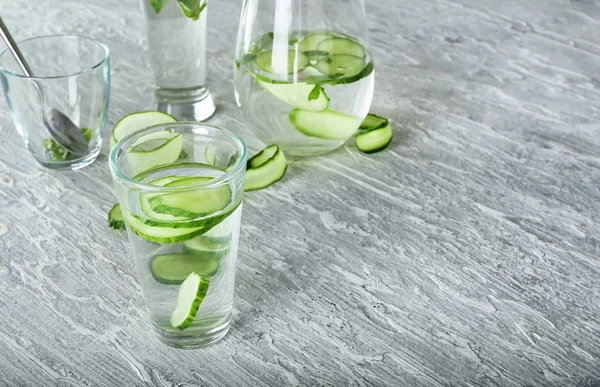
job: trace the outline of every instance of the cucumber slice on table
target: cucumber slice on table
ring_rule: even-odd
[[[358,149],[365,153],[374,153],[386,148],[392,140],[393,134],[391,127],[387,119],[373,114],[369,113],[362,123],[358,132],[355,137],[355,143]]]
[[[298,44],[299,49],[304,52],[312,52],[317,51],[317,48],[320,42],[327,39],[334,38],[335,36],[325,33],[320,33],[312,33],[304,36]],[[324,54],[327,55],[327,53]]]
[[[327,39],[322,40],[316,45],[316,50],[320,51],[324,51],[329,53],[329,55],[340,55],[338,54],[350,55],[361,58],[367,57],[365,51],[362,45],[356,41],[352,39],[341,37],[332,37]]]
[[[136,175],[144,171],[163,165],[172,164],[177,161],[182,150],[183,144],[183,135],[166,131],[162,131],[147,135],[139,139],[127,152],[125,156],[129,165],[131,174]]]
[[[387,118],[381,117],[371,113],[368,113],[368,114],[363,121],[360,126],[360,129],[376,129],[381,128],[387,125],[388,125],[389,122]]]
[[[116,230],[125,229],[125,225],[122,212],[121,211],[120,204],[115,204],[109,212],[108,215],[108,219],[109,227],[110,227]]]
[[[388,124],[383,127],[369,130],[360,130],[358,134],[355,137],[355,143],[358,149],[365,153],[374,153],[385,149],[390,143],[393,137],[393,133],[390,125]]]
[[[308,56],[301,52],[291,51],[280,53],[278,52],[274,54],[272,51],[264,51],[256,55],[255,62],[260,69],[271,74],[279,73],[283,72],[287,74],[292,74],[304,70],[310,63]]]
[[[257,79],[258,84],[269,93],[278,99],[294,107],[312,111],[321,111],[326,110],[329,106],[330,100],[322,89],[321,91],[316,99],[310,100],[309,96],[315,87],[315,84],[293,83],[271,83],[262,81]]]
[[[332,55],[328,57],[320,59],[314,66],[322,73],[333,77],[338,76],[347,76],[359,73],[366,65],[364,58],[345,54],[340,54],[338,55]]]
[[[144,112],[138,112],[127,115],[118,122],[113,129],[110,144],[111,149],[119,140],[132,133],[146,128],[150,126],[166,123],[176,122],[176,119],[170,115],[159,111],[146,111]]]
[[[281,149],[276,145],[270,145],[252,158],[248,160],[244,187],[245,192],[264,188],[282,179],[287,169],[287,161]]]
[[[165,254],[159,255],[153,257],[150,264],[151,273],[157,282],[168,285],[173,285],[180,284],[192,273],[207,276],[212,276],[218,271],[219,265],[219,259],[206,258],[194,255],[186,254]]]
[[[212,188],[207,188],[183,192],[177,192],[158,195],[148,198],[148,202],[153,211],[158,213],[184,217],[191,219],[196,218],[217,212],[223,210],[231,203],[232,195],[231,188],[227,185],[223,185]],[[178,180],[168,184],[165,186],[190,186],[204,183],[213,179],[206,177],[194,177],[192,178]]]
[[[183,243],[185,251],[191,255],[201,257],[207,259],[213,258],[217,260],[226,255],[229,249],[229,245],[227,244],[214,243],[209,241],[202,236],[191,239]]]
[[[195,318],[199,308],[208,290],[210,283],[210,278],[196,273],[192,273],[182,282],[175,305],[170,318],[170,322],[171,326],[180,330],[183,330],[187,328],[191,325]]]
[[[290,112],[289,118],[292,124],[302,133],[307,136],[330,140],[345,140],[354,134],[361,124],[362,120],[356,117],[343,114],[334,111],[328,110],[321,112],[315,112],[299,109],[295,109]]]

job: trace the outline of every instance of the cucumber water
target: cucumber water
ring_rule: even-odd
[[[197,163],[177,163],[159,166],[139,174],[136,179],[143,183],[166,188],[157,193],[131,190],[127,197],[129,210],[123,210],[123,217],[126,223],[141,285],[152,322],[157,330],[191,338],[205,334],[229,321],[233,299],[235,276],[235,261],[237,254],[242,204],[234,198],[240,197],[238,190],[243,189],[233,183],[212,187],[202,187],[227,172],[209,164]],[[200,188],[184,192],[168,191],[201,184]]]
[[[369,110],[373,94],[374,84],[373,62],[369,52],[361,42],[350,36],[329,31],[292,32],[286,48],[281,42],[274,44],[272,32],[254,38],[249,48],[239,50],[237,54],[235,74],[236,101],[251,122],[257,137],[267,144],[277,144],[289,156],[306,156],[322,154],[337,148],[355,134]]]

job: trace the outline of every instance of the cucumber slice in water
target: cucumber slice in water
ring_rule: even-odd
[[[352,39],[340,37],[333,37],[326,39],[322,40],[316,45],[316,50],[328,52],[330,56],[342,54],[346,55],[350,55],[361,58],[365,58],[366,54],[364,49],[362,45],[356,41]]]
[[[164,194],[164,195],[150,197],[148,201],[153,211],[159,213],[190,218],[191,219],[196,218],[217,212],[223,210],[231,203],[232,195],[231,188],[227,185],[222,185],[217,187],[189,191]],[[166,186],[190,186],[207,182],[212,179],[209,177],[195,177],[193,178],[174,181]]]
[[[373,129],[360,130],[355,137],[355,143],[358,149],[365,153],[374,153],[384,149],[392,142],[393,134],[390,124],[386,124],[385,126]]]
[[[189,219],[185,217],[178,217],[167,214],[163,214],[155,212],[152,208],[149,203],[149,199],[160,194],[148,193],[141,193],[140,196],[140,207],[144,214],[150,218],[158,221],[167,222],[179,222],[184,221]],[[167,176],[148,182],[148,184],[158,186],[164,186],[179,180],[187,179],[189,177],[175,176]]]
[[[115,126],[112,132],[110,144],[111,149],[121,139],[132,133],[146,128],[150,126],[166,123],[176,122],[176,119],[172,115],[157,111],[146,111],[144,112],[138,112],[127,115],[120,120]]]
[[[256,55],[255,62],[260,69],[271,74],[291,74],[302,71],[309,65],[310,61],[308,57],[301,52],[290,51],[281,53],[278,52],[274,54],[272,51],[265,51]]]
[[[109,227],[114,228],[112,229],[118,230],[125,229],[125,225],[122,212],[121,211],[120,204],[115,204],[109,212],[108,215],[108,219]]]
[[[221,222],[227,216],[220,216],[199,220],[195,222],[189,222],[195,227],[187,226],[186,222],[179,223],[173,222],[157,222],[153,224],[160,224],[160,226],[151,224],[151,220],[145,220],[127,211],[123,211],[123,217],[125,222],[134,233],[143,238],[149,241],[164,244],[183,242],[203,234],[209,230],[215,225]]]
[[[327,39],[334,38],[335,36],[325,33],[312,33],[303,37],[298,44],[299,49],[304,52],[317,51],[317,47],[319,43]],[[327,53],[324,54],[327,55]]]
[[[330,140],[345,140],[354,134],[361,124],[362,120],[356,117],[343,114],[329,110],[321,112],[313,112],[299,109],[295,109],[290,112],[290,121],[300,132],[307,136]]]
[[[183,147],[183,138],[181,134],[175,134],[165,131],[161,131],[141,138],[129,149],[125,156],[129,164],[131,174],[136,175],[144,171],[163,165],[175,163],[178,159]],[[159,138],[158,134],[162,134],[163,138]],[[158,147],[154,148],[151,147],[158,144]]]
[[[277,145],[271,145],[247,161],[247,168],[245,178],[244,190],[249,191],[261,189],[271,185],[283,178],[287,169],[287,161],[283,152]]]
[[[322,73],[332,77],[353,75],[359,73],[366,65],[364,58],[351,55],[340,54],[338,55],[333,55],[319,60],[314,66]]]
[[[183,243],[185,251],[191,255],[201,257],[207,259],[213,258],[217,260],[226,255],[229,249],[229,244],[224,244],[214,243],[209,241],[204,238],[204,236],[200,236],[190,240],[186,241]]]
[[[322,111],[328,109],[330,100],[323,89],[317,98],[309,101],[309,96],[315,87],[315,85],[300,83],[271,83],[262,81],[257,79],[258,84],[265,90],[278,99],[296,108],[312,111]]]
[[[231,238],[232,232],[232,228],[229,222],[222,222],[201,236],[205,241],[220,244],[229,244]]]
[[[210,278],[196,273],[192,273],[182,282],[175,305],[170,318],[170,322],[171,326],[180,330],[184,330],[190,326],[196,317],[198,310],[208,290],[210,283]]]
[[[166,254],[164,255],[158,255],[152,258],[150,265],[151,273],[157,282],[168,285],[175,285],[180,284],[192,273],[207,276],[213,276],[219,269],[219,259],[207,259],[195,255],[185,254]]]

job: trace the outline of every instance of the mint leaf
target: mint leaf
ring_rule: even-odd
[[[308,100],[311,101],[318,99],[320,95],[323,90],[321,85],[320,84],[316,84],[312,91],[310,92],[308,96]]]
[[[167,0],[149,0],[152,7],[157,14],[159,13],[166,3]]]
[[[183,13],[189,18],[193,20],[197,20],[207,4],[206,0],[176,0],[180,7]]]
[[[43,139],[43,145],[46,151],[46,155],[49,160],[54,161],[63,161],[67,160],[70,156],[70,152],[50,138],[45,138],[47,139]]]

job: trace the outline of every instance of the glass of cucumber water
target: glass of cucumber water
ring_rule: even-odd
[[[278,144],[288,156],[308,156],[326,153],[339,147],[354,134],[369,111],[374,91],[374,72],[363,0],[246,0],[242,10],[235,60],[235,86],[236,100],[248,120],[252,123],[257,137],[264,142]]]
[[[246,147],[242,140],[230,131],[206,124],[187,122],[177,122],[153,126],[125,137],[117,143],[111,152],[109,162],[121,210],[127,229],[138,278],[153,327],[161,341],[174,347],[191,348],[206,346],[218,341],[228,332],[231,318],[242,206],[246,157]]]

